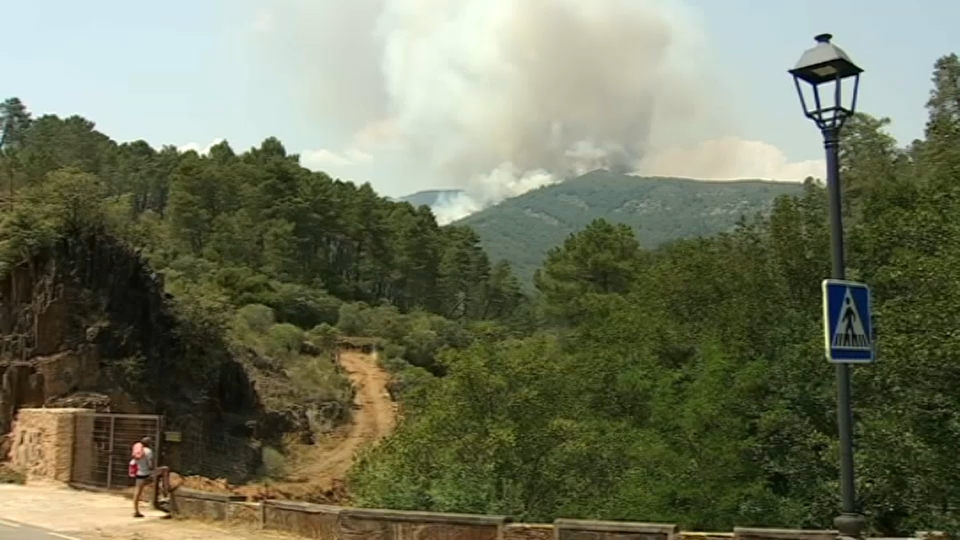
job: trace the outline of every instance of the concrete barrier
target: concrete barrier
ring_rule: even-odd
[[[681,531],[680,536],[680,540],[734,540],[734,533],[730,532],[701,532]]]
[[[496,516],[384,510],[355,509],[290,501],[268,500],[259,503],[246,503],[243,497],[180,489],[175,492],[175,514],[181,517],[251,524],[267,529],[292,533],[308,538],[330,540],[403,540],[411,538],[438,540],[504,540],[503,531],[510,519],[504,516]],[[515,539],[534,540],[553,537],[536,537],[522,536]]]
[[[264,529],[276,530],[294,533],[307,538],[320,539],[339,539],[339,526],[340,514],[345,509],[338,507],[321,505],[290,501],[267,500],[261,503],[262,507],[262,525]]]
[[[196,491],[181,488],[175,492],[174,513],[181,517],[230,522],[290,533],[318,540],[639,540],[837,540],[837,531],[752,528],[737,527],[730,533],[682,532],[673,524],[558,519],[552,524],[513,524],[508,516],[498,516],[349,508],[292,501],[266,500],[259,503],[246,502],[245,497]]]
[[[676,540],[679,536],[679,527],[674,524],[664,524],[606,521],[597,521],[558,519],[554,522],[555,536],[556,540]]]
[[[339,540],[403,540],[412,538],[438,540],[502,540],[502,528],[511,520],[506,516],[498,516],[383,510],[345,509],[340,513],[340,530]]]
[[[734,540],[836,540],[838,537],[838,532],[833,530],[807,530],[785,529],[757,528],[737,527],[734,530]]]
[[[511,524],[506,525],[503,530],[503,540],[554,540],[555,530],[553,524]]]
[[[262,510],[261,505],[257,503],[228,501],[227,506],[227,516],[226,521],[231,523],[257,527],[262,527]]]
[[[231,505],[245,505],[246,497],[190,490],[181,488],[174,492],[175,501],[173,505],[174,511],[178,516],[219,521],[226,521],[235,515]]]

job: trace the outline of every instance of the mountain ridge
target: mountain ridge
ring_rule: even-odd
[[[533,275],[549,249],[562,243],[570,234],[580,230],[596,218],[631,225],[644,248],[654,248],[669,241],[698,236],[707,236],[731,230],[742,217],[767,213],[778,196],[800,194],[803,183],[752,179],[739,179],[718,181],[667,177],[641,177],[598,170],[554,184],[541,187],[486,208],[456,221],[451,224],[468,226],[476,231],[492,260],[507,260],[526,286],[532,284]],[[428,200],[430,196],[440,193],[453,194],[463,190],[429,190],[399,198],[408,202]],[[437,196],[433,196],[434,206],[442,200]]]
[[[423,190],[399,197],[390,199],[399,202],[406,202],[418,207],[422,205],[430,206],[432,209],[445,200],[450,200],[466,193],[461,189],[430,189],[428,190]]]

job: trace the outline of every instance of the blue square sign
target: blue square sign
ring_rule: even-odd
[[[864,283],[828,279],[822,282],[825,349],[827,359],[834,363],[869,363],[875,360],[874,337],[871,315],[870,288]]]

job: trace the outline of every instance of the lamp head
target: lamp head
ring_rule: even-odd
[[[794,79],[805,115],[816,123],[822,129],[839,129],[843,124],[855,111],[860,75],[864,70],[856,65],[842,49],[831,42],[832,34],[821,34],[815,37],[816,45],[805,51],[793,69],[789,70]]]

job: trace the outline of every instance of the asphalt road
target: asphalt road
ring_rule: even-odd
[[[0,540],[79,540],[79,539],[52,531],[0,519]]]

